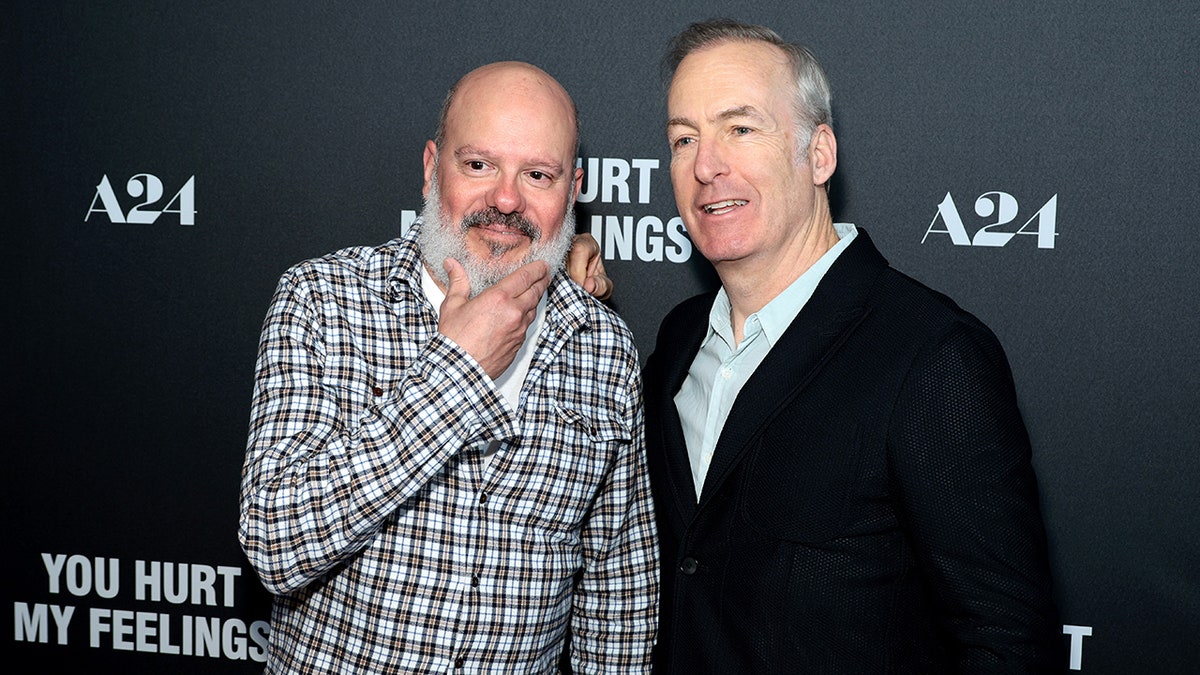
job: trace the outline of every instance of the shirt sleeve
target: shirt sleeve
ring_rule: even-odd
[[[1018,408],[1009,366],[998,341],[984,326],[960,321],[932,343],[910,372],[893,421],[889,451],[905,523],[921,566],[934,593],[943,628],[951,635],[958,672],[1032,672],[1061,667],[1059,624],[1052,598],[1046,538],[1040,510],[1030,442]]]
[[[481,366],[452,341],[434,332],[392,393],[361,410],[361,414],[350,420],[339,403],[337,372],[328,372],[328,308],[322,304],[335,302],[315,289],[319,285],[293,271],[281,279],[264,323],[256,369],[250,428],[241,488],[239,539],[248,559],[269,591],[283,594],[302,588],[363,549],[395,510],[416,494],[462,449],[517,435],[515,424]]]
[[[625,417],[629,424],[631,441],[625,444],[593,504],[582,533],[584,567],[574,593],[571,644],[573,669],[578,673],[648,673],[657,628],[659,561],[653,506],[646,465],[643,411],[640,374],[634,369]]]

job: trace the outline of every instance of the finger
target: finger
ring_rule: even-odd
[[[579,246],[582,250],[586,251],[587,258],[591,259],[599,256],[600,252],[600,245],[590,232],[584,232],[574,235],[573,246]]]
[[[509,296],[528,311],[536,309],[537,304],[546,291],[551,281],[548,266],[544,265],[527,270],[520,275],[514,271],[514,276],[519,276],[508,290]]]
[[[482,292],[480,298],[486,296],[500,299],[507,304],[512,304],[523,312],[535,308],[550,282],[549,267],[544,261],[533,261],[515,270],[488,289]]]
[[[521,295],[519,299],[535,306],[546,291],[551,281],[548,265],[545,269],[545,273],[533,279],[529,286]]]
[[[549,285],[549,265],[544,261],[536,260],[521,266],[496,285],[503,287],[510,297],[517,297],[541,285],[541,291]]]
[[[448,283],[445,294],[447,299],[454,297],[464,300],[470,298],[470,282],[464,267],[455,258],[447,258],[442,265],[448,276]]]
[[[592,255],[588,258],[587,265],[587,276],[606,276],[606,272],[598,244],[595,244],[595,249]]]
[[[593,256],[589,242],[594,245],[595,241],[590,234],[584,235],[576,234],[568,253],[566,266],[568,276],[577,283],[583,284],[589,274],[590,263]]]
[[[606,276],[602,272],[598,275],[588,277],[588,292],[599,300],[603,301],[608,299],[611,295],[614,287],[613,281]]]

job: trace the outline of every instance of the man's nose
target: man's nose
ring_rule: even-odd
[[[519,213],[524,211],[525,205],[524,196],[519,174],[502,174],[498,175],[497,182],[488,193],[488,205],[494,207],[502,213]]]
[[[708,184],[714,181],[716,177],[727,173],[728,169],[724,151],[720,143],[709,140],[701,140],[696,142],[696,155],[693,170],[696,179],[703,184]]]

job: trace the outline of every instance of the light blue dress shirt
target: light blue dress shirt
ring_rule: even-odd
[[[730,410],[742,387],[790,325],[812,295],[820,281],[837,258],[857,236],[854,224],[834,223],[840,240],[805,272],[760,310],[745,319],[742,342],[736,346],[731,320],[731,304],[724,288],[719,290],[709,315],[709,330],[674,401],[681,420],[698,500],[716,447]]]

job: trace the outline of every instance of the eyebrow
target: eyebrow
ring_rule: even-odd
[[[762,121],[766,118],[761,113],[754,105],[743,105],[719,111],[713,119],[715,121],[727,121],[732,119],[745,118],[749,118]],[[667,128],[674,126],[685,126],[694,128],[698,128],[698,124],[690,118],[682,116],[678,116],[667,119]]]
[[[737,118],[750,118],[758,120],[765,120],[766,118],[754,105],[745,105],[725,110],[717,114],[717,120],[727,120]]]

